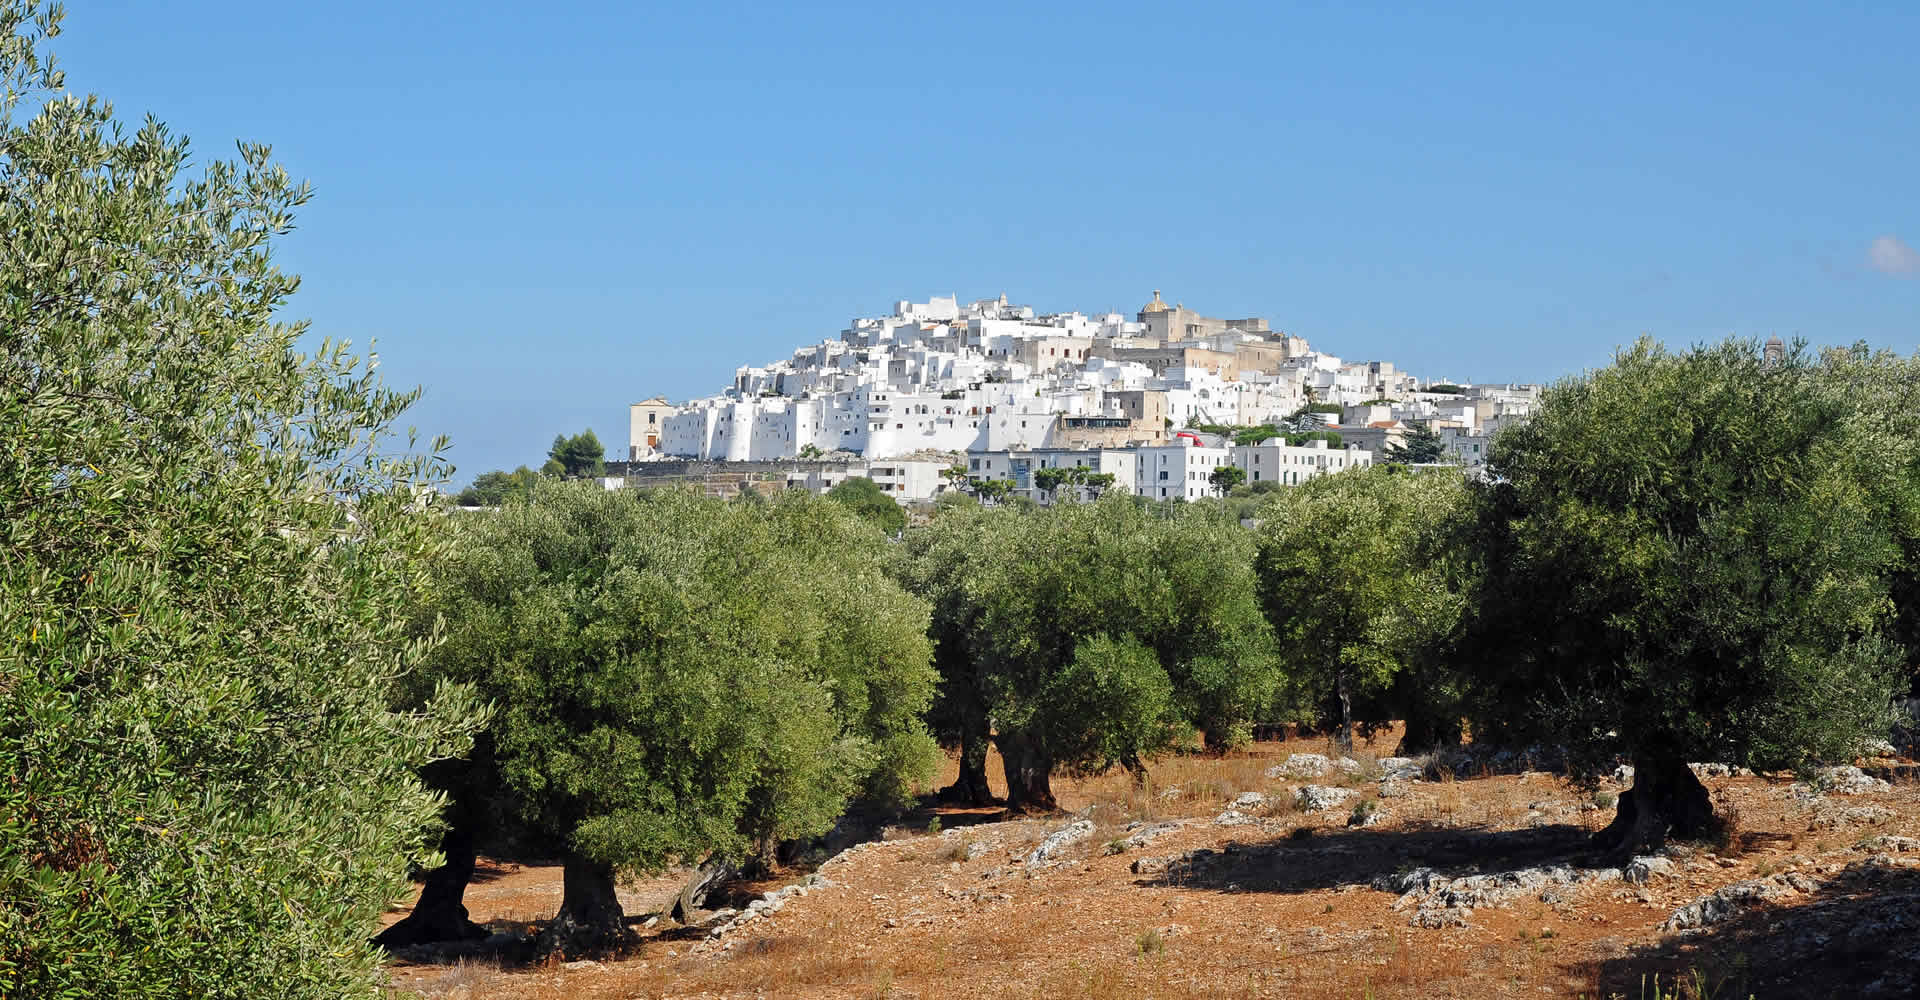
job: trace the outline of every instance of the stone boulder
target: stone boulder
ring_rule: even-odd
[[[1708,927],[1733,918],[1755,906],[1813,891],[1817,886],[1809,879],[1796,873],[1788,873],[1767,878],[1737,882],[1675,910],[1661,926],[1664,931],[1681,931]]]
[[[1658,855],[1635,857],[1623,868],[1622,879],[1632,885],[1647,885],[1656,878],[1670,877],[1674,872],[1674,863],[1669,859]]]
[[[1024,863],[1030,869],[1042,866],[1056,859],[1070,846],[1090,837],[1095,829],[1092,820],[1080,819],[1048,835],[1026,858]]]
[[[1308,753],[1296,753],[1290,755],[1285,761],[1268,769],[1265,774],[1269,778],[1315,778],[1324,776],[1333,766],[1332,762],[1324,755]]]
[[[1320,812],[1339,806],[1354,795],[1353,790],[1334,786],[1316,785],[1309,784],[1299,790],[1297,797],[1300,810],[1308,812]]]

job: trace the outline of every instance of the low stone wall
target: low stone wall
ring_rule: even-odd
[[[854,463],[787,460],[769,462],[683,461],[608,463],[607,475],[623,478],[626,488],[643,488],[690,485],[707,495],[725,498],[735,496],[743,489],[750,488],[767,494],[783,490],[789,473],[839,471],[851,468]]]

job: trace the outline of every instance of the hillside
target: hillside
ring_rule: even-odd
[[[1431,762],[1422,771],[1382,754],[1395,740],[1384,733],[1345,769],[1293,754],[1327,754],[1323,741],[1263,742],[1227,759],[1177,758],[1158,765],[1144,789],[1118,774],[1058,783],[1063,816],[1002,822],[994,810],[923,810],[816,868],[791,867],[774,880],[731,888],[729,910],[776,892],[745,919],[720,910],[693,928],[653,919],[679,887],[673,876],[623,890],[643,943],[625,960],[503,970],[496,960],[396,963],[390,975],[394,990],[445,998],[676,997],[1325,997],[1652,996],[1652,976],[1701,975],[1715,997],[1910,996],[1920,983],[1920,792],[1908,762],[1865,761],[1895,784],[1841,770],[1824,792],[1781,778],[1707,772],[1702,777],[1735,825],[1724,843],[1677,846],[1620,871],[1582,854],[1585,835],[1605,824],[1619,781],[1587,794],[1510,756]],[[467,895],[474,917],[496,931],[523,932],[553,911],[561,889],[558,867],[493,863]]]

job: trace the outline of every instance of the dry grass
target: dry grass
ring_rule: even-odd
[[[1344,828],[1352,810],[1372,798],[1366,786],[1340,810],[1299,814],[1288,790],[1306,782],[1266,778],[1266,770],[1292,752],[1327,752],[1324,741],[1295,741],[1229,757],[1186,756],[1156,762],[1145,783],[1119,772],[1054,784],[1063,809],[1092,819],[1097,830],[1055,866],[1033,874],[1014,861],[1065,820],[1060,817],[961,827],[991,817],[989,810],[939,810],[945,835],[928,837],[925,812],[892,832],[900,841],[869,849],[822,871],[837,887],[793,900],[784,911],[737,934],[729,951],[695,955],[688,939],[652,938],[636,957],[599,970],[450,968],[432,982],[408,980],[422,968],[395,969],[393,986],[437,997],[495,996],[517,1000],[648,997],[953,998],[1237,997],[1374,998],[1606,995],[1623,990],[1618,974],[1596,972],[1629,950],[1662,941],[1658,925],[1673,908],[1723,884],[1791,868],[1795,850],[1854,860],[1867,836],[1920,835],[1920,788],[1905,785],[1876,800],[1900,814],[1889,824],[1799,840],[1806,821],[1780,787],[1755,778],[1711,780],[1717,809],[1738,819],[1727,850],[1704,844],[1685,877],[1645,887],[1653,901],[1594,887],[1570,907],[1529,900],[1477,910],[1467,929],[1412,929],[1389,895],[1367,887],[1371,875],[1425,863],[1405,853],[1420,837],[1495,836],[1544,824],[1597,829],[1612,813],[1592,807],[1595,795],[1548,774],[1488,776],[1416,783],[1409,795],[1376,800],[1388,819],[1364,831]],[[1231,842],[1271,854],[1270,885],[1163,879],[1131,873],[1132,862]],[[541,915],[558,874],[528,871],[521,900],[496,883],[477,919]],[[1130,821],[1201,818],[1145,847],[1109,854]],[[1265,826],[1216,827],[1209,821],[1245,790],[1266,793]],[[796,881],[802,873],[787,871],[764,887]],[[1671,989],[1673,968],[1664,968],[1662,986]],[[998,793],[998,759],[989,763]],[[969,861],[969,844],[986,848]]]

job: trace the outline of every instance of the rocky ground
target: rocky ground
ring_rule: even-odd
[[[479,958],[437,962],[424,953],[403,957],[390,972],[394,990],[440,997],[1250,997],[1650,996],[1655,974],[1664,987],[1684,978],[1714,997],[1906,997],[1920,994],[1920,790],[1909,763],[1879,759],[1830,773],[1818,788],[1714,767],[1698,769],[1733,828],[1719,843],[1682,845],[1622,864],[1585,855],[1584,838],[1605,823],[1630,774],[1582,792],[1524,753],[1416,761],[1358,753],[1342,761],[1314,742],[1263,743],[1229,759],[1183,758],[1160,763],[1144,788],[1119,775],[1057,785],[1063,815],[1003,822],[994,810],[931,810],[905,818],[873,840],[762,883],[735,886],[691,927],[658,916],[680,884],[674,875],[628,887],[622,898],[643,943],[623,960],[516,968]],[[467,897],[474,917],[506,936],[531,932],[559,904],[559,869],[491,862]]]

